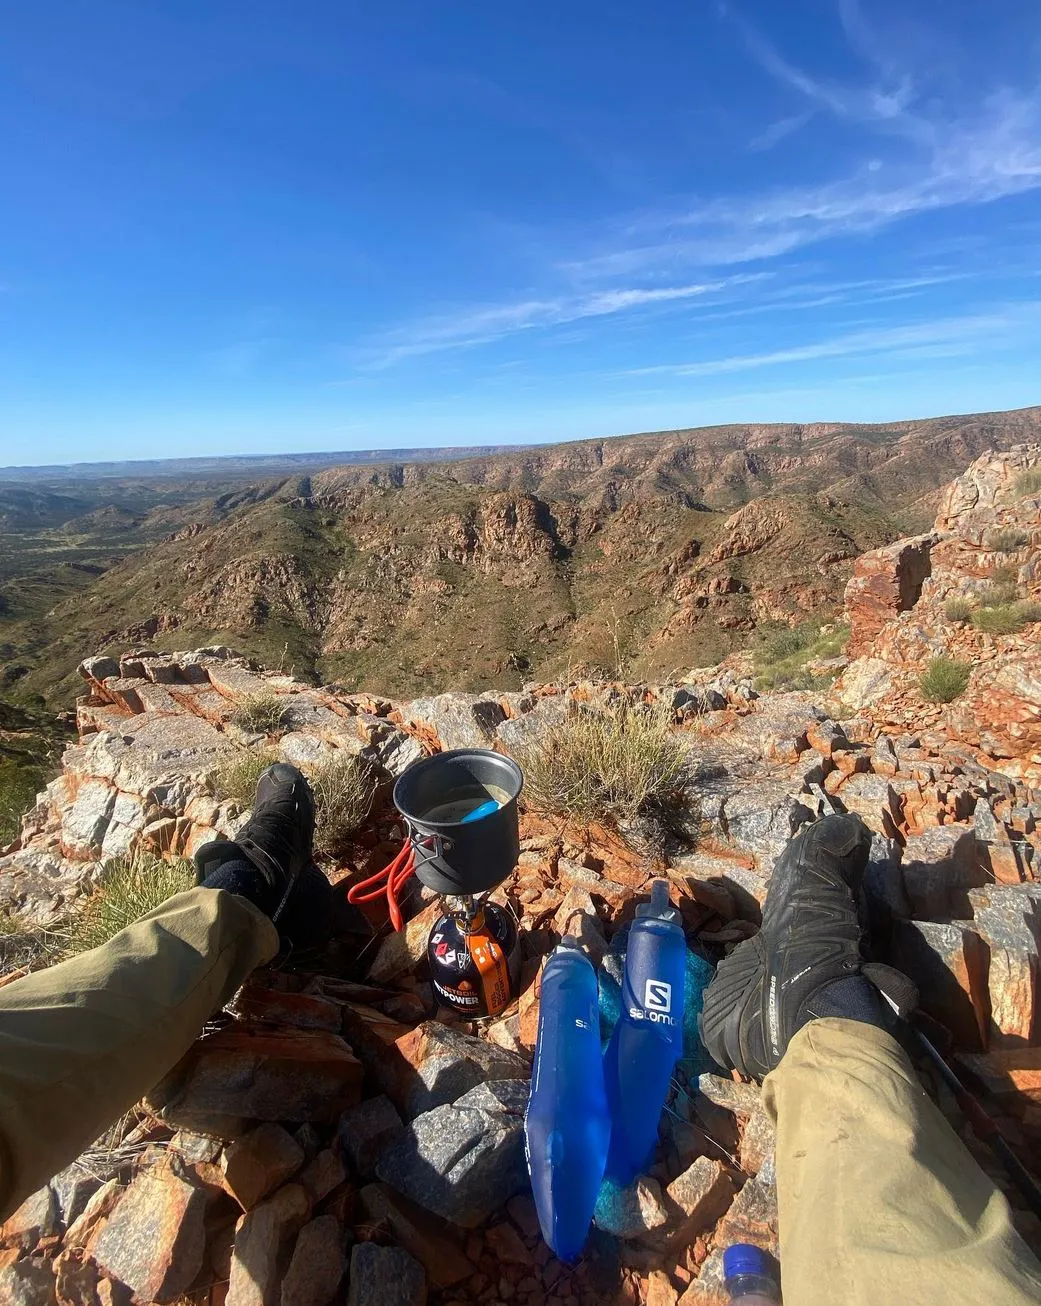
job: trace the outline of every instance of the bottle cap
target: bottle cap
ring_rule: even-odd
[[[667,881],[663,879],[656,879],[652,884],[650,901],[637,907],[635,915],[639,919],[655,919],[670,923],[677,923],[680,918],[680,912],[671,906],[669,899],[669,886]]]
[[[777,1278],[774,1259],[764,1250],[753,1244],[739,1243],[732,1245],[725,1250],[723,1259],[724,1281],[728,1283],[739,1276],[753,1275],[769,1279],[776,1284]]]

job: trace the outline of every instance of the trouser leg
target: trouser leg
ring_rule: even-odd
[[[245,898],[218,890],[197,888],[177,895],[97,948],[0,988],[0,1219],[76,1156],[170,1070],[193,1043],[206,1020],[229,999],[251,971],[278,952],[278,935],[272,923]]]
[[[776,1161],[783,1288],[786,1306],[896,1306],[998,1303],[1008,1306],[1041,1302],[1041,1268],[1012,1226],[1008,1205],[922,1088],[904,1051],[892,1037],[871,1025],[844,1019],[813,1020],[795,1036],[778,1068],[764,1081],[764,1100],[777,1125]]]

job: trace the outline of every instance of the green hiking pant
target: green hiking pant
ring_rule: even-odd
[[[795,1037],[780,1067],[764,1083],[765,1100],[777,1123],[777,1171],[783,1280],[787,1306],[1016,1305],[1041,1302],[1041,1270],[1012,1228],[1007,1205],[919,1085],[905,1054],[887,1034],[857,1022],[830,1019],[814,1021]],[[206,1019],[228,999],[252,969],[275,954],[278,936],[269,921],[245,900],[218,890],[194,889],[173,898],[101,948],[0,988],[0,1215],[7,1214],[75,1156],[161,1078],[189,1048]]]

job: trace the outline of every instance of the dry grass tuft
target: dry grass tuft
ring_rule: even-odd
[[[278,755],[271,750],[254,750],[244,749],[232,754],[222,762],[210,776],[210,787],[217,799],[231,801],[241,811],[251,810],[254,804],[257,783],[264,770],[278,760]]]
[[[29,972],[43,968],[61,959],[65,944],[65,936],[50,929],[30,924],[20,920],[5,909],[0,911],[0,977],[17,972]]]
[[[986,545],[988,549],[998,552],[1012,553],[1024,547],[1029,541],[1029,535],[1024,530],[1013,527],[1008,527],[990,531],[986,538]]]
[[[973,603],[966,597],[954,597],[947,600],[945,607],[946,618],[951,622],[962,623],[970,619],[973,613]]]
[[[316,801],[316,821],[315,848],[318,853],[334,858],[344,851],[352,836],[364,822],[371,810],[376,790],[376,778],[371,765],[344,750],[338,750],[309,770],[308,776]]]
[[[173,895],[193,887],[195,883],[194,867],[186,860],[167,861],[148,854],[138,853],[130,856],[112,859],[103,866],[98,885],[81,912],[68,926],[66,942],[68,953],[75,954],[101,945],[142,916],[159,906]]]
[[[644,708],[622,700],[610,706],[598,708],[572,706],[562,724],[549,731],[517,758],[525,772],[525,797],[533,809],[549,813],[559,813],[585,821],[631,821],[679,806],[687,792],[689,762],[671,728],[671,712],[664,708]]]
[[[237,703],[230,719],[233,724],[246,731],[268,735],[278,732],[284,725],[288,707],[286,700],[273,692],[261,692],[243,696]]]
[[[1015,480],[1015,491],[1018,497],[1022,498],[1041,494],[1041,467],[1023,472]]]

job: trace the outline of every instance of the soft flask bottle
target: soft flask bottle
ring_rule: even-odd
[[[621,1012],[605,1056],[605,1076],[611,1123],[611,1138],[607,1174],[622,1186],[631,1182],[646,1168],[656,1141],[660,1119],[677,1059],[682,1055],[686,944],[679,913],[670,906],[667,881],[654,881],[650,902],[638,907],[627,945],[621,1000]]]
[[[545,1241],[561,1261],[575,1261],[585,1244],[605,1167],[610,1129],[600,1042],[597,979],[591,963],[576,946],[560,944],[547,959],[542,974],[536,1055],[525,1125],[526,1154],[536,1208]]]

